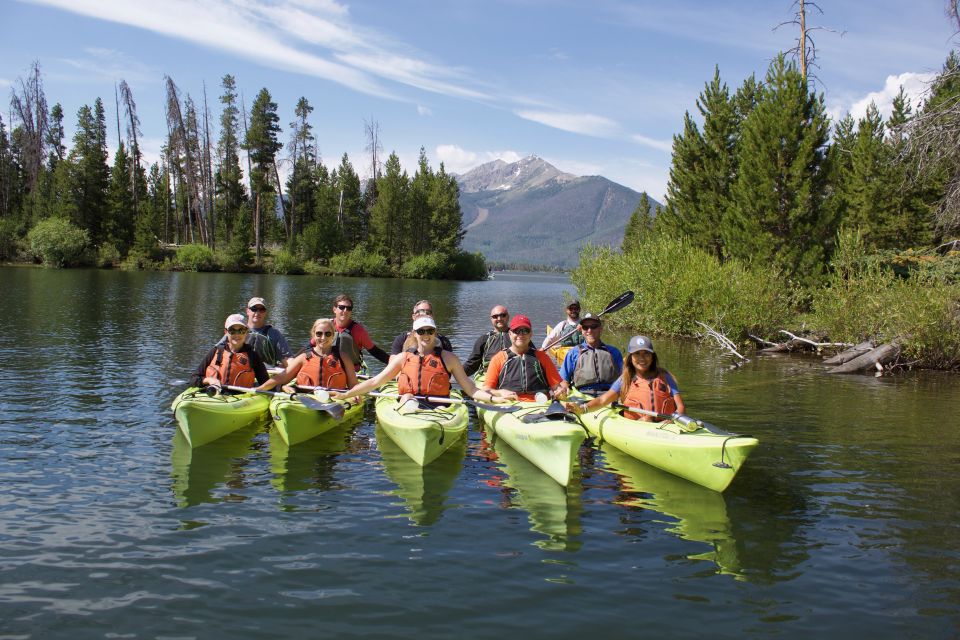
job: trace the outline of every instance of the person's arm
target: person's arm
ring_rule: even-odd
[[[302,353],[296,357],[288,360],[285,370],[274,377],[276,381],[277,386],[282,388],[291,394],[295,391],[293,386],[285,386],[296,377],[305,361],[306,353]]]
[[[461,387],[466,395],[478,401],[496,402],[495,398],[517,399],[515,392],[503,390],[480,389],[476,386],[473,380],[466,373],[456,355],[448,351],[443,351],[442,356],[447,369]]]
[[[479,369],[482,363],[483,352],[486,341],[486,335],[483,335],[477,339],[469,356],[463,365],[465,373],[469,376],[473,376]]]
[[[403,351],[403,345],[405,341],[408,334],[406,333],[402,333],[397,336],[394,339],[391,346],[391,350],[390,354],[391,356],[399,354]]]
[[[561,378],[572,384],[572,378],[580,352],[579,348],[572,348],[567,351],[559,373]]]
[[[371,346],[367,350],[372,356],[384,364],[388,364],[390,360],[390,355],[388,354],[375,344],[371,344]]]
[[[608,405],[615,401],[619,396],[619,390],[615,391],[611,389],[596,397],[591,399],[587,402],[582,404],[574,402],[564,402],[564,408],[577,414],[581,414],[586,412],[590,412]]]
[[[293,356],[291,349],[284,335],[280,331],[275,328],[271,328],[276,338],[276,349],[279,360],[282,366],[286,367],[288,362]]]
[[[354,385],[345,392],[335,392],[331,394],[331,397],[337,400],[346,400],[352,397],[360,396],[378,387],[387,381],[392,379],[398,375],[402,366],[404,359],[403,355],[398,355],[389,360],[388,364],[380,373],[373,377]]]
[[[562,321],[554,326],[544,339],[542,343],[540,348],[544,349],[554,340],[560,336],[567,325],[566,321]]]
[[[685,413],[685,405],[681,397],[679,389],[675,379],[669,372],[665,372],[665,377],[671,392],[671,394],[677,407],[677,412],[683,414]]]
[[[482,387],[486,390],[498,389],[499,385],[499,379],[503,363],[506,357],[505,352],[499,352],[490,359]]]
[[[561,400],[565,398],[569,391],[569,384],[561,378],[553,361],[545,352],[538,350],[535,355],[539,360],[546,376],[548,384],[550,388],[554,398]]]
[[[347,387],[352,388],[356,386],[358,382],[355,365],[353,361],[352,354],[348,352],[340,352],[340,356],[344,369],[347,381]]]
[[[277,381],[271,378],[263,361],[256,352],[251,349],[248,353],[250,360],[251,367],[253,368],[258,386],[254,387],[258,390],[271,390],[277,385]]]
[[[206,379],[206,370],[213,358],[216,352],[216,347],[213,347],[206,355],[190,378],[189,382],[189,386],[194,387],[201,387],[209,384],[213,384],[213,382]]]

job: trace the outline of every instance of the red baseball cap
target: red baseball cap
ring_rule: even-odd
[[[520,327],[525,327],[532,330],[532,325],[530,320],[527,316],[523,315],[515,315],[511,320],[508,328],[512,331]]]

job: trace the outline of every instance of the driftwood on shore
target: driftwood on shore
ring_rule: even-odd
[[[822,364],[829,366],[828,373],[853,373],[875,368],[881,371],[886,367],[897,362],[900,354],[900,343],[898,339],[879,345],[872,341],[867,341],[856,344],[820,341],[796,335],[785,330],[779,332],[788,337],[787,341],[780,343],[773,342],[753,335],[748,336],[757,343],[759,351],[763,353],[781,353],[797,351],[813,351],[820,353],[825,349],[844,347],[848,348],[825,359]]]
[[[718,331],[703,322],[697,321],[698,324],[705,329],[705,333],[701,334],[703,339],[710,338],[716,341],[723,350],[731,354],[734,358],[734,362],[731,368],[736,368],[751,361],[737,351],[735,343]]]
[[[898,340],[893,341],[876,347],[827,371],[831,374],[842,373],[853,373],[872,368],[882,369],[884,365],[888,364],[894,361],[898,358],[900,351],[900,345]]]

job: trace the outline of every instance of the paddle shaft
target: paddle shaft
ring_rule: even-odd
[[[325,403],[310,397],[296,396],[300,399],[300,403],[311,409],[326,412],[338,420],[343,417],[345,410],[343,406],[336,402],[331,402]],[[255,388],[251,388],[229,385],[224,385],[220,388],[241,392],[246,392],[259,393],[277,396],[287,396],[292,399],[295,394],[290,394],[283,392],[279,392],[268,390],[259,390]]]
[[[622,294],[608,304],[606,308],[595,316],[597,318],[605,314],[619,310],[628,305],[634,300],[634,292],[628,291]],[[577,328],[575,328],[560,336],[545,346],[542,350],[545,351],[553,347],[577,331]]]
[[[411,398],[439,404],[441,403],[450,404],[467,404],[490,411],[501,412],[513,412],[520,408],[516,406],[487,404],[478,402],[471,399],[464,398],[460,399],[455,398],[426,396],[415,395]],[[402,394],[375,392],[370,392],[366,394],[375,397],[402,398]]]

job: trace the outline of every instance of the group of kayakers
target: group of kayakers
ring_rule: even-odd
[[[626,361],[618,349],[602,341],[602,319],[589,313],[582,316],[580,303],[575,300],[566,306],[566,318],[550,331],[538,350],[532,343],[532,323],[526,315],[511,316],[506,307],[498,304],[490,310],[491,329],[478,337],[467,360],[462,365],[449,340],[439,333],[429,300],[420,300],[413,306],[411,329],[394,338],[390,356],[374,343],[365,327],[353,319],[353,301],[348,295],[339,295],[333,300],[332,317],[317,319],[311,327],[309,344],[294,357],[282,332],[266,323],[268,306],[262,297],[250,298],[245,315],[233,314],[226,318],[223,338],[207,353],[190,382],[195,386],[239,386],[266,390],[281,386],[288,391],[319,388],[329,390],[333,399],[340,400],[360,396],[396,379],[401,403],[428,403],[427,397],[449,397],[453,379],[471,399],[484,402],[532,401],[540,394],[564,401],[573,387],[590,398],[564,404],[566,409],[575,413],[597,409],[617,401],[626,406],[666,415],[685,410],[675,378],[660,366],[650,338],[634,335],[628,343]],[[366,380],[357,380],[363,365],[363,350],[386,365],[380,373]],[[559,369],[546,351],[557,346],[568,347]],[[271,378],[266,365],[285,367]],[[624,413],[637,419],[654,419],[649,414]]]

